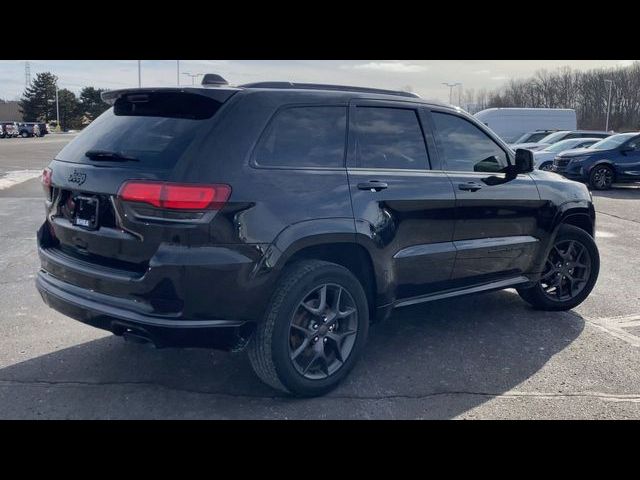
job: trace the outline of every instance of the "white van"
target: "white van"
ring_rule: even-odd
[[[571,109],[525,108],[491,108],[477,112],[474,117],[489,127],[507,143],[512,143],[519,139],[523,134],[537,130],[577,130],[577,124],[576,111]]]

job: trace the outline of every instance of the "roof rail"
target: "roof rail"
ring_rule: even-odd
[[[239,85],[242,88],[259,88],[282,89],[299,89],[320,90],[343,91],[349,91],[367,93],[371,93],[391,95],[415,98],[421,98],[417,95],[409,92],[362,87],[305,83],[298,83],[278,81],[267,81],[265,82],[258,82]]]

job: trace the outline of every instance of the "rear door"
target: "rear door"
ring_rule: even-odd
[[[455,198],[450,180],[444,173],[430,170],[430,154],[434,149],[432,138],[426,131],[426,124],[421,107],[413,103],[359,100],[351,103],[349,118],[349,139],[348,176],[358,239],[371,253],[378,271],[383,271],[386,283],[398,299],[419,296],[441,288],[449,281],[455,257],[455,250],[452,242],[453,236]],[[393,297],[378,301],[392,301]]]
[[[538,216],[543,206],[535,183],[528,174],[522,174],[510,180],[501,172],[509,163],[509,152],[493,137],[468,118],[451,112],[433,109],[431,113],[438,152],[447,175],[451,179],[456,197],[456,218],[453,239],[457,252],[452,278],[453,285],[460,287],[519,275],[528,270],[540,245],[541,233],[538,226]]]

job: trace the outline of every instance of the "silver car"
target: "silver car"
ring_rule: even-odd
[[[600,138],[573,138],[571,139],[563,140],[548,146],[541,150],[535,151],[533,152],[534,158],[534,168],[547,171],[550,171],[555,157],[560,153],[569,150],[581,148],[586,148],[603,139]]]

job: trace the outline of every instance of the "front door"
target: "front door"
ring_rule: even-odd
[[[615,162],[617,177],[623,180],[640,180],[640,136],[638,136],[625,143]]]
[[[521,174],[509,180],[502,171],[510,163],[510,153],[479,124],[461,115],[433,109],[431,113],[439,156],[444,170],[452,182],[456,198],[456,219],[453,239],[457,252],[452,278],[454,285],[460,287],[518,276],[528,271],[540,246],[541,233],[538,229],[538,215],[543,204],[534,181],[528,174]]]

